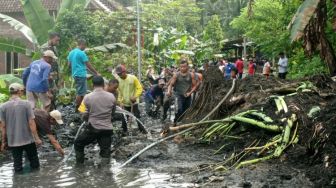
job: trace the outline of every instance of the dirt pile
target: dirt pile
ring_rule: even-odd
[[[275,160],[280,163],[285,163],[298,169],[303,170],[310,179],[314,182],[316,186],[325,186],[336,185],[336,158],[335,154],[336,148],[336,96],[336,83],[327,76],[320,75],[305,79],[289,81],[287,80],[281,80],[272,77],[268,79],[262,76],[257,75],[253,77],[248,77],[242,80],[238,80],[233,94],[225,101],[210,119],[221,119],[235,115],[246,111],[257,110],[275,121],[270,124],[275,124],[281,127],[281,129],[286,129],[286,122],[295,114],[295,123],[290,135],[292,143],[286,146],[282,155]],[[192,122],[199,121],[217,106],[217,105],[230,89],[232,85],[232,81],[225,81],[220,72],[217,68],[211,67],[204,76],[205,80],[195,101],[183,117],[183,122]],[[210,138],[212,143],[220,145],[225,141],[227,146],[221,150],[224,153],[239,153],[239,151],[245,151],[244,155],[239,160],[251,159],[265,156],[269,154],[268,146],[259,152],[246,152],[251,145],[260,147],[269,144],[269,140],[276,135],[274,133],[248,126],[240,122],[240,126],[236,126],[230,129],[230,135],[244,139],[229,139],[223,137],[218,134]],[[287,109],[281,112],[278,111],[276,98],[283,99]],[[200,134],[211,125],[208,125],[193,132],[193,134]]]

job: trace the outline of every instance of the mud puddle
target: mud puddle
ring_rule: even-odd
[[[84,167],[75,167],[74,155],[66,163],[62,163],[63,158],[59,157],[47,140],[44,139],[44,147],[39,148],[39,153],[41,165],[41,169],[36,172],[30,172],[28,167],[25,168],[26,173],[22,175],[14,175],[13,170],[13,165],[9,152],[0,161],[0,187],[312,187],[313,183],[305,176],[304,172],[293,168],[289,165],[284,164],[262,163],[251,167],[223,172],[207,170],[201,170],[205,166],[218,163],[229,157],[224,154],[218,155],[212,155],[218,148],[202,143],[191,135],[188,135],[189,140],[179,140],[163,142],[146,152],[133,162],[122,169],[117,168],[130,157],[149,144],[159,139],[159,133],[162,127],[161,122],[144,116],[143,120],[146,126],[151,131],[151,136],[139,134],[135,125],[129,136],[122,137],[120,133],[121,125],[117,122],[114,136],[111,163],[107,165],[101,161],[98,155],[99,147],[93,144],[86,148],[86,161]],[[57,131],[58,139],[65,149],[68,155],[72,144],[74,136],[80,123],[80,118],[72,113],[69,106],[62,112],[66,114],[65,119],[67,126]]]

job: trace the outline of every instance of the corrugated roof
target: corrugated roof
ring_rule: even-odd
[[[0,12],[3,13],[11,13],[22,12],[22,7],[20,1],[21,0],[0,0]],[[50,11],[57,10],[59,9],[60,4],[61,0],[41,0],[44,7]],[[97,5],[98,4],[93,2],[92,0],[87,9],[94,10],[103,9]],[[103,1],[104,5],[112,10],[115,10],[116,8],[114,4],[108,1]]]

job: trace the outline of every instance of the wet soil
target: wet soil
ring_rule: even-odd
[[[258,139],[262,145],[273,135],[269,132],[248,128],[234,130],[233,134],[239,136],[241,139],[220,139],[210,142],[199,140],[204,129],[199,129],[159,144],[145,153],[122,169],[118,169],[119,165],[148,145],[158,140],[162,126],[160,120],[147,117],[144,113],[142,119],[151,135],[141,135],[134,124],[131,129],[130,134],[124,137],[121,133],[121,122],[114,122],[115,127],[113,141],[111,164],[101,167],[98,148],[96,144],[89,145],[86,149],[86,163],[82,169],[76,169],[74,163],[74,156],[63,166],[61,160],[48,141],[44,138],[44,147],[39,149],[42,165],[40,173],[35,173],[18,178],[14,177],[11,184],[8,180],[13,174],[7,173],[11,171],[10,155],[6,154],[0,161],[0,186],[12,185],[14,187],[29,187],[48,186],[48,182],[53,182],[52,185],[78,187],[216,187],[336,187],[336,162],[335,158],[336,144],[336,121],[335,114],[336,110],[335,89],[335,84],[325,76],[321,76],[308,79],[319,89],[315,92],[309,93],[299,93],[294,96],[286,98],[286,102],[294,106],[290,111],[299,114],[299,143],[287,149],[282,157],[242,168],[238,169],[214,169],[222,162],[231,157],[233,153],[238,153]],[[279,115],[275,113],[274,101],[266,99],[271,95],[287,94],[292,90],[277,90],[281,87],[293,85],[295,89],[302,81],[286,81],[273,78],[267,79],[259,76],[238,81],[233,97],[242,97],[237,101],[231,100],[220,108],[211,119],[221,118],[249,109],[261,109],[274,119],[280,119],[287,115]],[[210,69],[212,77],[205,75],[205,80],[198,97],[182,121],[187,122],[194,122],[203,118],[208,112],[214,108],[231,87],[231,81],[224,81],[218,71]],[[74,137],[81,123],[80,115],[74,113],[73,106],[58,107],[63,114],[66,126],[56,130],[57,138],[68,154],[73,143]],[[313,106],[320,106],[321,110],[315,117],[310,118],[306,115]],[[223,144],[228,144],[223,150],[216,154],[215,153]],[[58,177],[66,177],[62,180],[56,179]],[[158,185],[156,178],[161,181]],[[256,157],[251,155],[245,158]],[[44,169],[49,169],[46,174]]]

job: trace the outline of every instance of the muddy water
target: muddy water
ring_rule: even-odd
[[[108,164],[100,159],[99,154],[99,147],[96,145],[91,145],[86,148],[86,161],[84,166],[79,167],[75,166],[74,153],[66,163],[52,148],[47,139],[44,139],[44,146],[38,149],[41,166],[40,171],[30,172],[29,162],[24,161],[24,174],[14,174],[13,169],[13,163],[9,151],[0,160],[0,187],[193,187],[194,183],[185,183],[182,178],[181,174],[172,174],[168,172],[160,172],[150,166],[144,167],[128,167],[121,169],[119,167],[124,160],[115,160],[113,156]],[[67,127],[65,130],[61,130],[61,134],[57,135],[62,146],[67,145],[65,149],[66,155],[70,153],[72,143],[70,139],[76,131],[72,129],[79,124],[78,117],[65,117],[69,126],[72,122],[72,128]],[[123,139],[136,143],[137,129],[131,131],[130,136],[127,136]],[[161,126],[157,126],[156,130],[158,133]],[[147,136],[141,136],[144,141]],[[147,121],[151,121],[147,117]],[[174,177],[174,181],[170,180]],[[130,126],[135,128],[135,125]],[[66,136],[70,138],[65,139]]]
[[[131,126],[132,130],[130,135],[125,137],[121,137],[115,134],[113,138],[113,143],[111,161],[108,165],[100,159],[98,146],[94,144],[88,146],[85,151],[87,160],[84,167],[76,167],[73,154],[65,164],[62,159],[52,148],[48,141],[44,139],[44,147],[39,148],[39,154],[41,165],[41,170],[34,172],[29,172],[29,165],[25,164],[25,173],[21,175],[14,175],[13,170],[13,164],[9,153],[4,157],[0,159],[0,187],[312,187],[313,185],[305,175],[304,173],[298,170],[284,164],[279,165],[270,163],[261,164],[248,168],[223,172],[205,171],[198,170],[208,164],[215,164],[223,160],[229,156],[225,155],[213,155],[214,151],[219,148],[212,148],[207,145],[197,143],[198,138],[193,141],[185,141],[179,144],[169,141],[158,145],[145,153],[132,163],[121,169],[117,168],[130,157],[147,145],[159,139],[159,132],[162,126],[159,120],[154,120],[147,117],[143,117],[144,123],[151,133],[150,137],[145,136],[138,133],[136,125]],[[74,123],[74,127],[68,126],[59,132],[58,139],[65,148],[66,154],[69,154],[74,135],[80,123],[77,117],[65,117],[68,124]],[[116,134],[120,129],[120,123],[116,123]]]
[[[163,173],[157,173],[152,169],[149,168],[145,169],[126,168],[121,170],[117,170],[118,162],[117,164],[114,160],[111,165],[103,165],[105,166],[97,165],[87,166],[82,168],[76,167],[72,164],[65,164],[58,167],[60,161],[51,159],[51,158],[46,159],[42,156],[41,161],[42,168],[36,172],[28,172],[28,167],[25,168],[25,173],[21,175],[13,175],[12,162],[5,162],[1,164],[0,171],[0,187],[187,187],[191,184],[183,183],[171,183],[168,181],[171,177],[171,175]]]

